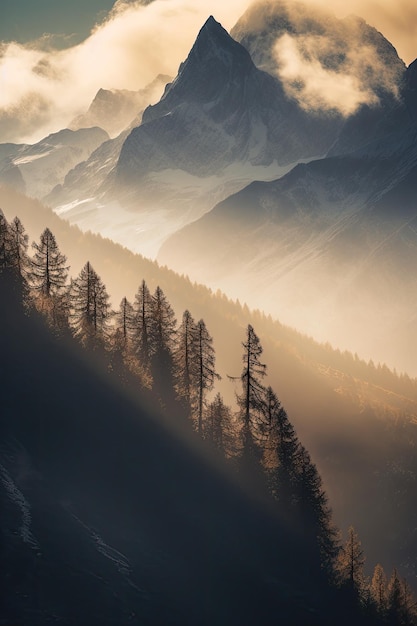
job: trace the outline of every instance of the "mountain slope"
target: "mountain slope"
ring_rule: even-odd
[[[413,106],[417,93],[413,87],[414,63],[405,74],[400,100],[374,113],[378,120],[368,137],[360,131],[365,119],[371,114],[369,108],[351,119],[329,157],[298,166],[282,178],[272,182],[256,182],[218,205],[212,211],[174,235],[162,246],[158,259],[180,272],[186,272],[193,278],[223,289],[235,297],[244,298],[316,337],[394,364],[402,369],[416,371],[411,346],[415,346],[414,311],[417,304],[408,268],[415,264],[415,170],[417,163],[417,123]],[[355,150],[343,155],[349,128],[351,140],[354,135],[364,139]],[[280,292],[281,298],[272,300],[270,296],[271,285]],[[374,325],[375,311],[385,311],[379,325]]]
[[[401,79],[405,69],[405,65],[390,42],[377,30],[355,15],[350,15],[342,19],[335,17],[334,13],[322,7],[308,5],[300,1],[276,0],[258,0],[249,7],[231,30],[231,36],[238,41],[249,51],[254,62],[258,67],[273,75],[281,76],[286,81],[282,75],[284,60],[277,49],[277,43],[284,36],[289,36],[298,44],[297,48],[305,64],[307,71],[313,69],[313,61],[317,61],[323,68],[341,76],[352,70],[359,70],[357,76],[360,83],[365,80],[375,93],[380,96],[392,94]],[[362,67],[355,67],[355,56],[364,55]],[[294,86],[293,96],[297,95],[297,88],[302,93],[302,85]],[[380,74],[382,68],[385,75]]]
[[[310,571],[303,552],[303,539],[286,526],[284,519],[234,480],[223,462],[210,456],[200,441],[179,424],[165,423],[154,414],[147,398],[133,394],[125,395],[106,371],[101,360],[51,336],[40,320],[21,313],[2,280],[0,286],[3,305],[0,314],[2,327],[9,331],[0,337],[2,356],[8,365],[1,381],[8,392],[3,402],[0,429],[0,483],[2,555],[2,617],[11,622],[29,622],[35,626],[48,623],[96,623],[111,625],[132,623],[185,625],[204,624],[275,624],[277,618],[302,625],[349,623],[337,603],[337,595],[326,586],[319,573]],[[16,393],[24,384],[25,394]]]
[[[100,89],[97,93],[88,110],[85,114],[80,115],[71,122],[70,128],[75,130],[94,126],[98,126],[106,130],[111,137],[117,136],[127,128],[133,124],[134,120],[138,120],[145,107],[159,98],[165,86],[169,81],[171,77],[164,75],[158,75],[151,83],[144,88],[137,91],[121,90],[112,90]]]
[[[214,339],[216,354],[216,368],[223,378],[218,387],[227,402],[234,404],[236,387],[228,379],[228,375],[235,376],[241,372],[241,344],[248,322],[254,327],[264,347],[264,361],[268,366],[267,382],[275,389],[302,441],[308,448],[321,473],[334,510],[336,522],[344,529],[352,523],[358,530],[367,553],[369,568],[379,560],[388,571],[394,566],[409,564],[407,579],[415,587],[414,551],[413,502],[415,466],[417,399],[416,383],[406,376],[395,376],[385,367],[365,363],[358,358],[318,344],[277,322],[228,299],[220,293],[216,294],[109,241],[72,227],[41,205],[11,191],[0,189],[0,203],[10,221],[17,212],[33,238],[37,238],[46,225],[52,230],[62,251],[68,255],[72,275],[76,276],[88,258],[100,275],[112,296],[113,306],[117,306],[123,296],[132,301],[141,280],[145,279],[151,291],[160,286],[173,306],[179,320],[183,310],[188,309],[196,320],[203,318]],[[270,297],[275,299],[280,295],[270,290]],[[409,339],[402,349],[411,348]]]
[[[133,131],[127,139],[122,149],[116,172],[118,180],[125,183],[150,171],[173,168],[185,170],[192,174],[205,175],[217,172],[235,161],[248,161],[255,165],[269,165],[275,158],[281,165],[325,152],[335,136],[334,124],[328,119],[312,119],[287,98],[277,80],[255,68],[247,51],[232,39],[211,16],[202,28],[187,59],[181,66],[177,78],[167,89],[161,101],[144,112],[142,125]]]
[[[108,134],[100,128],[95,127],[74,131],[66,129],[50,135],[34,145],[16,145],[9,150],[5,150],[10,144],[4,146],[0,160],[0,176],[1,180],[10,184],[15,180],[15,186],[29,195],[40,198],[44,197],[58,184],[63,183],[66,175],[76,164],[87,159],[94,150],[105,141],[109,139]]]
[[[154,256],[161,244],[170,234],[201,215],[229,194],[242,188],[254,178],[269,180],[287,171],[292,162],[324,153],[333,144],[343,120],[337,115],[311,116],[286,96],[278,80],[255,67],[247,51],[230,37],[224,29],[211,17],[203,26],[188,57],[158,103],[145,109],[140,126],[114,140],[83,164],[79,164],[67,177],[63,186],[48,197],[48,201],[60,212],[64,211],[67,218],[87,229],[98,230],[135,250]]]

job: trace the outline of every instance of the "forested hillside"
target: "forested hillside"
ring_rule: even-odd
[[[416,468],[414,451],[415,445],[416,384],[406,376],[397,376],[384,367],[365,363],[358,358],[317,344],[275,321],[210,291],[106,240],[70,227],[42,205],[13,192],[2,189],[0,204],[10,222],[17,213],[36,242],[46,226],[50,227],[62,252],[68,256],[69,273],[75,279],[88,261],[110,294],[113,308],[118,309],[123,296],[132,304],[143,280],[152,294],[160,287],[179,321],[186,310],[195,321],[202,319],[213,339],[216,361],[216,370],[222,378],[206,398],[211,402],[218,391],[222,394],[225,404],[234,407],[239,385],[227,378],[240,376],[242,353],[240,348],[248,323],[254,328],[264,349],[263,362],[268,365],[265,383],[276,391],[299,435],[318,467],[331,501],[336,522],[345,530],[351,523],[358,529],[368,555],[367,573],[371,573],[373,564],[380,560],[388,571],[395,565],[406,567],[410,583],[414,580],[413,502]]]
[[[363,573],[364,556],[358,537],[351,528],[345,545],[341,547],[320,476],[308,452],[298,438],[275,392],[263,384],[266,372],[261,342],[250,324],[244,337],[237,409],[232,413],[218,394],[212,403],[204,403],[200,393],[211,389],[216,377],[214,349],[203,319],[196,325],[186,312],[177,328],[174,314],[160,287],[151,295],[142,281],[134,309],[138,333],[129,332],[126,300],[111,325],[106,288],[88,261],[68,288],[66,260],[49,228],[44,229],[31,257],[27,256],[27,237],[19,218],[9,223],[0,214],[0,286],[2,301],[0,346],[5,367],[2,376],[4,396],[0,434],[3,567],[1,584],[5,597],[4,618],[35,624],[94,621],[104,624],[212,624],[296,623],[302,625],[413,623],[412,597],[405,581],[394,571],[388,584],[379,565],[370,584]],[[200,348],[200,359],[187,361],[188,348],[193,357]]]

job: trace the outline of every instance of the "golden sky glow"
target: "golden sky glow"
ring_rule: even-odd
[[[119,5],[91,34],[82,44],[63,50],[56,50],[50,47],[47,39],[28,45],[13,43],[0,45],[0,141],[31,141],[39,139],[48,133],[66,126],[75,115],[85,110],[99,88],[116,88],[137,89],[143,87],[159,73],[175,75],[179,64],[186,56],[201,26],[211,13],[228,31],[248,6],[250,0],[215,0],[209,3],[199,0],[156,0],[147,6],[134,3]],[[381,31],[396,47],[398,52],[407,64],[417,56],[417,4],[412,0],[351,0],[347,11],[345,2],[335,0],[330,7],[339,17],[355,12]],[[344,95],[352,85],[352,77],[348,77],[339,85]],[[349,112],[355,104],[354,99],[346,105]],[[288,64],[287,72],[294,71],[294,65]],[[320,4],[319,0],[309,0],[310,4]],[[287,46],[287,58],[291,49]],[[321,76],[321,81],[330,78]],[[328,8],[326,1],[321,4]]]

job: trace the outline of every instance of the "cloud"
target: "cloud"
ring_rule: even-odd
[[[377,29],[394,45],[400,57],[407,65],[417,58],[417,3],[413,0],[350,0],[347,4],[346,0],[332,0],[331,8],[340,18],[350,14],[355,14],[360,16]],[[327,9],[329,8],[328,0],[308,0],[312,3]]]
[[[347,47],[345,39],[339,42],[327,35],[290,35],[286,33],[277,40],[274,49],[277,65],[277,73],[282,81],[287,94],[296,99],[303,108],[310,110],[333,110],[345,116],[352,115],[362,104],[375,105],[379,102],[378,93],[382,88],[398,96],[398,66],[393,67],[384,65],[374,45],[359,45],[353,38]]]
[[[179,65],[186,57],[201,27],[209,15],[205,0],[156,0],[148,4],[138,1],[132,2],[118,1],[107,19],[96,27],[91,34],[83,43],[63,50],[45,49],[44,41],[25,46],[12,42],[0,46],[0,80],[2,87],[0,94],[0,141],[34,141],[68,124],[74,116],[85,111],[99,88],[137,90],[150,82],[160,73],[175,76]],[[231,0],[227,3],[216,0],[210,4],[210,10],[228,30],[237,18],[247,7],[249,0]]]
[[[86,110],[99,88],[136,89],[142,88],[160,73],[175,75],[179,65],[186,57],[199,30],[210,13],[229,30],[250,4],[250,0],[213,0],[208,7],[206,0],[118,0],[106,19],[96,27],[85,41],[78,45],[61,50],[53,49],[53,39],[47,39],[27,45],[12,43],[0,45],[0,141],[34,141],[69,124],[74,117]],[[416,42],[417,9],[412,2],[404,0],[363,0],[352,0],[348,10],[357,12],[405,47],[410,46],[412,33]],[[334,0],[332,7],[343,12],[343,0]],[[313,64],[312,69],[316,71],[323,85],[327,84],[325,75],[320,76],[319,68]],[[287,47],[287,57],[296,51]],[[346,82],[341,92],[346,92],[349,86]],[[362,90],[364,97],[367,91],[359,87],[359,95]],[[322,0],[307,0],[317,4]]]

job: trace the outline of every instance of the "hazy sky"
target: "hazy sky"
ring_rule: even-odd
[[[139,89],[154,79],[158,72],[175,76],[180,62],[185,59],[199,29],[211,13],[228,31],[249,5],[251,0],[154,0],[118,0],[116,9],[110,10],[113,0],[0,0],[0,39],[7,43],[0,44],[0,141],[33,141],[67,125],[75,115],[86,110],[99,88]],[[394,44],[403,60],[408,63],[417,58],[417,3],[413,0],[350,0],[347,11],[345,0],[332,0],[331,8],[339,17],[354,12],[360,15],[377,28]],[[74,35],[65,42],[62,38],[33,40],[48,32],[57,35]],[[324,4],[325,8],[330,8],[326,0],[305,0],[310,4]]]
[[[0,9],[0,40],[6,41],[15,40],[22,43],[41,37],[45,33],[62,34],[67,36],[74,35],[71,41],[74,43],[86,38],[98,19],[103,18],[113,6],[115,0],[1,0]]]

